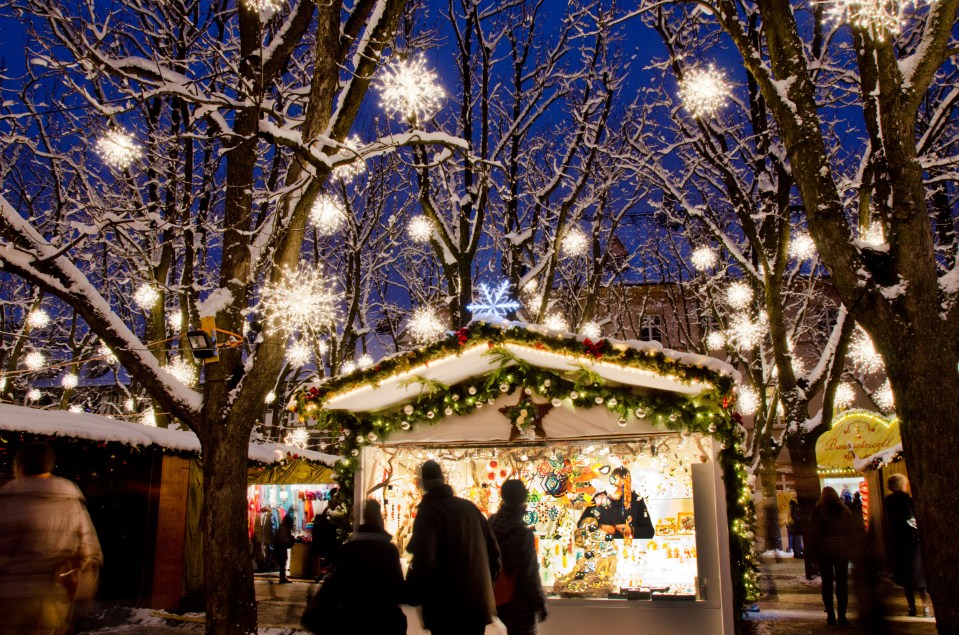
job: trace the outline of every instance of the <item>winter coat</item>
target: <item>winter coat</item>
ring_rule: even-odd
[[[504,505],[489,521],[492,530],[500,549],[502,562],[502,569],[499,575],[508,575],[513,579],[514,589],[510,601],[497,607],[497,613],[505,621],[511,624],[535,624],[538,613],[543,612],[545,608],[545,596],[539,574],[539,565],[534,542],[534,535],[523,520],[524,506],[513,507]]]
[[[331,585],[331,601],[339,608],[331,610],[325,625],[325,633],[343,630],[360,635],[404,635],[407,629],[406,617],[399,605],[404,599],[404,581],[398,550],[391,541],[391,535],[380,528],[365,524],[359,526],[358,531],[337,551],[331,573],[323,583]]]
[[[885,498],[884,507],[893,571],[893,579],[897,584],[917,588],[924,588],[926,584],[921,558],[918,529],[915,525],[915,515],[913,499],[907,492],[898,491],[892,493]]]
[[[851,545],[855,533],[852,517],[845,505],[834,507],[817,504],[812,513],[810,521],[810,532],[811,549],[816,556],[821,559],[848,559],[851,555]]]
[[[280,523],[279,527],[276,532],[273,538],[272,544],[277,547],[287,549],[291,548],[295,543],[293,532],[294,522],[291,514],[287,514]]]
[[[449,485],[440,485],[432,488],[425,493],[417,511],[407,549],[412,555],[407,581],[411,604],[423,606],[423,618],[426,628],[451,628],[465,624],[490,624],[496,612],[492,583],[500,569],[500,552],[487,520],[474,504],[455,496]]]
[[[791,503],[789,507],[789,517],[787,525],[787,533],[791,536],[802,536],[803,534],[802,522],[799,510],[798,504]]]
[[[71,481],[57,477],[23,477],[8,483],[0,489],[0,600],[9,600],[45,597],[61,591],[66,572],[78,570],[94,578],[102,565],[103,559],[99,542],[79,488]]]
[[[331,559],[336,552],[338,544],[336,527],[329,518],[328,509],[317,515],[313,518],[312,539],[312,548],[314,555],[326,560]]]

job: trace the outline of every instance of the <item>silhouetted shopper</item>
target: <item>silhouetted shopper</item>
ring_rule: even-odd
[[[296,542],[293,536],[294,524],[292,510],[289,510],[281,521],[273,540],[274,550],[279,569],[279,584],[291,583],[287,576],[287,566],[290,550]]]
[[[102,552],[80,490],[70,481],[52,475],[55,459],[52,448],[44,443],[30,443],[21,447],[14,459],[15,480],[0,488],[0,635],[61,635],[69,626],[71,607],[74,599],[92,599],[102,561]]]
[[[497,614],[507,628],[508,635],[536,635],[537,623],[547,617],[543,587],[539,577],[539,564],[535,550],[534,535],[523,520],[526,509],[527,491],[521,480],[509,479],[503,483],[501,490],[502,502],[499,511],[490,518],[490,524],[501,552],[502,568],[499,575],[506,578],[497,582],[497,588],[505,588],[507,596],[502,604],[497,597]]]
[[[413,555],[407,578],[411,604],[422,605],[424,626],[434,635],[482,635],[496,613],[492,581],[501,569],[499,549],[486,518],[473,503],[457,497],[445,482],[440,465],[432,460],[424,462],[420,470],[420,483],[425,493],[418,508],[407,550]]]
[[[852,530],[850,513],[833,487],[824,487],[820,499],[814,509],[810,523],[811,535],[811,548],[819,564],[822,586],[822,598],[827,616],[827,624],[833,625],[837,624],[837,618],[833,600],[833,582],[835,581],[836,608],[838,610],[838,625],[848,625],[846,614],[848,598],[848,571]]]
[[[923,612],[925,616],[931,616],[931,608],[926,593],[926,583],[920,549],[919,538],[915,515],[913,500],[907,491],[908,481],[903,474],[893,474],[887,481],[887,485],[891,492],[885,499],[884,507],[893,565],[893,580],[903,588],[908,604],[908,614],[914,617],[917,613],[915,599],[917,591],[923,603]]]
[[[789,500],[789,521],[787,524],[787,532],[789,544],[789,549],[793,554],[795,558],[804,558],[804,553],[803,532],[798,503],[795,499]]]

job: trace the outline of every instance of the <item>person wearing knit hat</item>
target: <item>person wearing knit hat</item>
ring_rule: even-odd
[[[545,620],[547,615],[544,592],[540,579],[538,559],[535,550],[534,535],[524,521],[527,499],[527,490],[523,482],[517,479],[507,479],[501,487],[501,508],[490,519],[490,524],[500,548],[503,566],[495,588],[497,597],[497,614],[506,626],[508,635],[535,635],[537,631],[537,621]]]
[[[407,551],[413,555],[406,580],[410,603],[422,606],[423,626],[434,635],[482,635],[496,614],[492,582],[500,570],[500,552],[487,519],[473,503],[455,496],[451,487],[446,484],[442,469],[437,462],[430,460],[423,463],[419,470],[419,482],[425,493],[417,511]]]

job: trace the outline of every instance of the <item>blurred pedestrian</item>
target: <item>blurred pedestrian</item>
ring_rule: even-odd
[[[811,548],[819,565],[822,584],[821,590],[824,607],[827,614],[827,624],[836,626],[838,613],[838,624],[844,626],[849,624],[846,615],[848,600],[848,574],[851,540],[853,532],[850,513],[833,487],[825,487],[813,511],[810,524]],[[836,601],[835,609],[833,599],[833,585],[834,581]]]
[[[0,635],[63,635],[69,627],[73,601],[92,598],[103,559],[99,542],[79,489],[73,482],[52,475],[55,459],[53,449],[45,443],[28,443],[20,448],[14,459],[15,480],[0,488],[0,620]]]
[[[787,522],[787,529],[789,549],[793,554],[794,558],[803,558],[804,554],[803,531],[798,502],[794,499],[789,500],[789,510]]]
[[[330,498],[322,512],[314,516],[313,521],[311,547],[313,558],[316,565],[317,582],[327,570],[339,545],[337,538],[337,531],[336,527],[330,518],[330,510],[333,504],[333,497],[337,494],[338,490],[334,488],[330,493]]]
[[[903,587],[908,606],[908,615],[913,616],[917,615],[915,596],[917,591],[923,603],[923,614],[928,617],[932,615],[930,603],[926,594],[926,583],[920,549],[920,545],[913,500],[908,491],[908,480],[903,474],[894,474],[887,479],[887,487],[891,492],[885,499],[884,507],[890,548],[893,564],[893,578],[896,583]]]
[[[291,583],[287,576],[287,568],[289,551],[295,543],[293,534],[294,522],[292,509],[289,509],[281,521],[273,539],[274,554],[278,563],[279,571],[279,584]]]
[[[543,587],[539,577],[539,564],[535,549],[533,532],[528,528],[523,518],[526,511],[527,491],[521,480],[509,479],[504,482],[501,488],[502,503],[498,512],[491,517],[489,522],[501,551],[502,565],[495,587],[497,604],[497,614],[507,628],[508,635],[536,635],[538,622],[546,619],[547,614]]]
[[[497,613],[492,584],[500,568],[500,552],[487,520],[473,503],[455,496],[451,487],[446,484],[440,465],[429,459],[420,468],[420,484],[425,492],[417,511],[407,549],[412,555],[407,581],[411,604],[422,605],[424,626],[434,635],[482,635]]]

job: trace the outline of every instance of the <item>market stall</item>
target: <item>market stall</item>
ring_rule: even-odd
[[[499,488],[506,478],[522,478],[531,493],[525,520],[534,531],[543,584],[549,598],[550,619],[540,627],[544,635],[586,632],[599,624],[613,632],[671,633],[677,632],[733,633],[734,607],[752,587],[747,562],[744,474],[735,463],[737,426],[729,414],[733,370],[714,359],[665,350],[656,342],[593,341],[514,323],[497,325],[474,324],[444,341],[382,361],[372,369],[338,378],[299,395],[297,409],[343,437],[350,454],[338,466],[344,486],[355,488],[354,514],[368,496],[382,501],[387,526],[404,554],[419,496],[415,481],[416,468],[429,457],[440,462],[453,489],[489,515],[499,508]],[[732,574],[731,550],[737,573]]]

